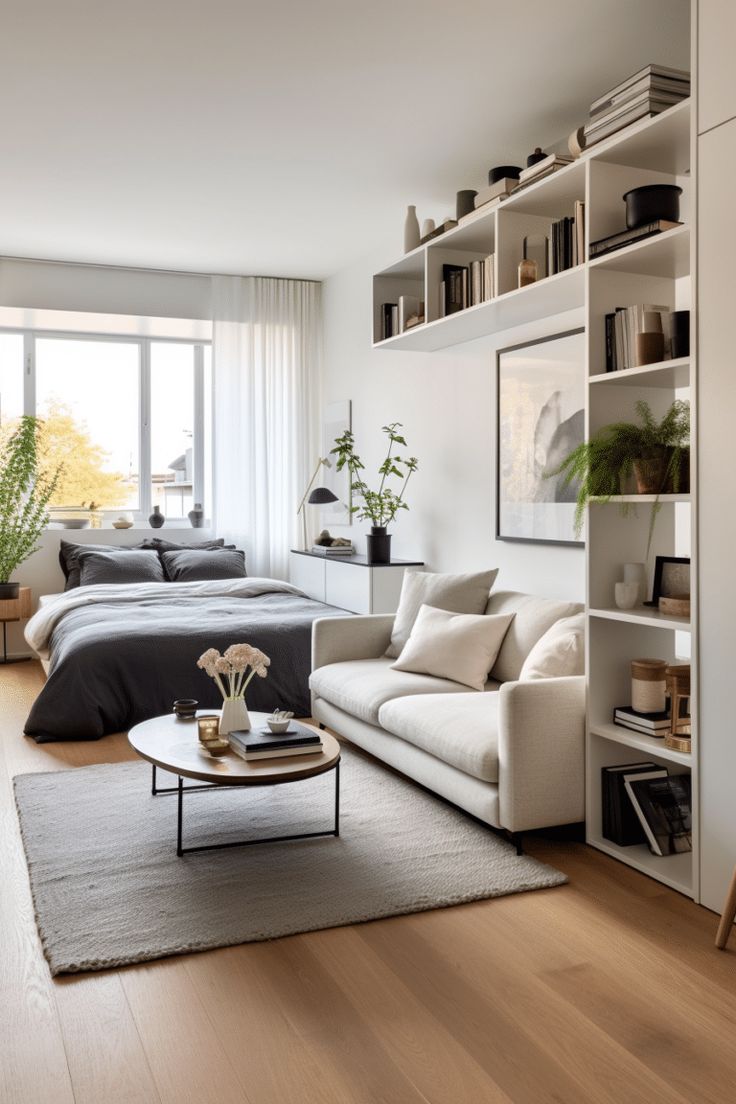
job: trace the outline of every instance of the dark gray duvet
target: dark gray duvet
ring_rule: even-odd
[[[197,698],[201,708],[216,709],[223,703],[213,681],[195,665],[198,658],[209,647],[224,651],[230,644],[245,642],[262,649],[272,660],[267,679],[253,678],[245,696],[249,710],[268,711],[278,708],[291,710],[298,716],[310,715],[309,684],[312,622],[319,617],[344,615],[342,611],[295,594],[274,592],[249,597],[181,595],[172,584],[170,597],[158,594],[128,602],[102,600],[65,611],[53,628],[50,638],[51,667],[49,677],[26,722],[25,732],[39,742],[76,739],[96,739],[106,734],[126,730],[143,720],[170,712],[175,698]]]

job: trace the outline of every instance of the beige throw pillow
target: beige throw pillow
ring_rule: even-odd
[[[483,572],[470,574],[451,574],[420,572],[408,572],[404,574],[398,609],[395,618],[390,644],[385,655],[394,658],[398,657],[407,642],[420,608],[424,604],[436,608],[462,614],[483,614],[491,588],[498,573],[498,568]]]
[[[585,670],[584,639],[585,615],[581,613],[557,621],[539,640],[532,648],[523,665],[519,677],[520,681],[570,676],[583,675]]]
[[[409,637],[399,657],[391,666],[397,670],[430,675],[455,681],[479,690],[483,690],[490,670],[494,663],[506,632],[513,618],[513,614],[494,615],[477,615],[457,614],[422,604]]]

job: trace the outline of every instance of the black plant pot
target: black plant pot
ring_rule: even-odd
[[[366,536],[367,548],[367,557],[369,564],[389,564],[391,559],[391,535],[387,533],[385,526],[372,526],[371,533]]]
[[[8,582],[6,583],[0,583],[0,600],[16,599],[19,594],[19,582]]]

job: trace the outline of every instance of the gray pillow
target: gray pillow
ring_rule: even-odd
[[[189,549],[193,549],[212,550],[225,547],[230,548],[235,548],[235,545],[229,545],[225,546],[223,538],[187,543],[172,542],[162,538],[152,538],[145,540],[142,546],[143,547],[156,549],[159,553]]]
[[[166,581],[158,554],[155,550],[139,550],[134,553],[107,548],[80,552],[78,558],[80,569],[80,585],[85,586],[97,584],[118,584]]]
[[[246,576],[244,551],[235,549],[218,548],[213,550],[191,549],[164,552],[161,556],[167,579],[171,581],[205,581],[242,578]]]
[[[398,609],[395,618],[390,644],[385,655],[397,659],[408,640],[421,605],[460,614],[484,614],[491,587],[498,573],[498,568],[482,572],[471,574],[447,574],[423,572],[408,572],[404,574]]]
[[[94,544],[90,545],[72,543],[62,539],[60,543],[59,556],[59,562],[65,578],[65,591],[80,586],[80,570],[79,555],[83,552],[103,552],[107,550],[112,550],[133,553],[145,548],[145,542],[132,545],[121,546],[103,545]]]

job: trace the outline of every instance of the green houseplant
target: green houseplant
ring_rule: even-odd
[[[15,598],[20,585],[9,581],[14,570],[38,548],[38,541],[48,520],[48,504],[57,486],[60,468],[50,475],[41,473],[39,469],[38,440],[39,420],[30,416],[23,416],[14,430],[0,446],[0,598]]]
[[[587,441],[576,447],[550,476],[562,474],[564,486],[576,481],[578,486],[575,516],[575,533],[581,536],[587,503],[594,501],[606,502],[622,493],[622,489],[633,479],[636,483],[637,493],[655,495],[649,538],[650,542],[662,493],[676,493],[689,488],[689,453],[690,419],[689,402],[675,399],[660,421],[656,420],[648,403],[640,399],[635,406],[638,422],[617,422],[602,427]],[[622,503],[624,513],[630,503]]]
[[[394,452],[396,446],[407,448],[406,439],[398,432],[402,427],[401,423],[395,422],[382,427],[382,432],[388,436],[388,452],[378,469],[380,483],[375,491],[369,488],[361,474],[365,469],[360,457],[355,451],[354,435],[351,430],[346,430],[344,434],[336,439],[331,454],[337,456],[336,467],[338,472],[347,467],[350,476],[352,493],[362,498],[362,505],[351,505],[349,510],[361,520],[370,520],[372,524],[371,534],[367,535],[368,560],[372,563],[390,563],[390,536],[387,532],[387,527],[395,518],[399,510],[408,510],[405,494],[410,477],[418,469],[418,461],[416,457],[403,458]],[[397,491],[389,482],[393,478],[401,481]]]

